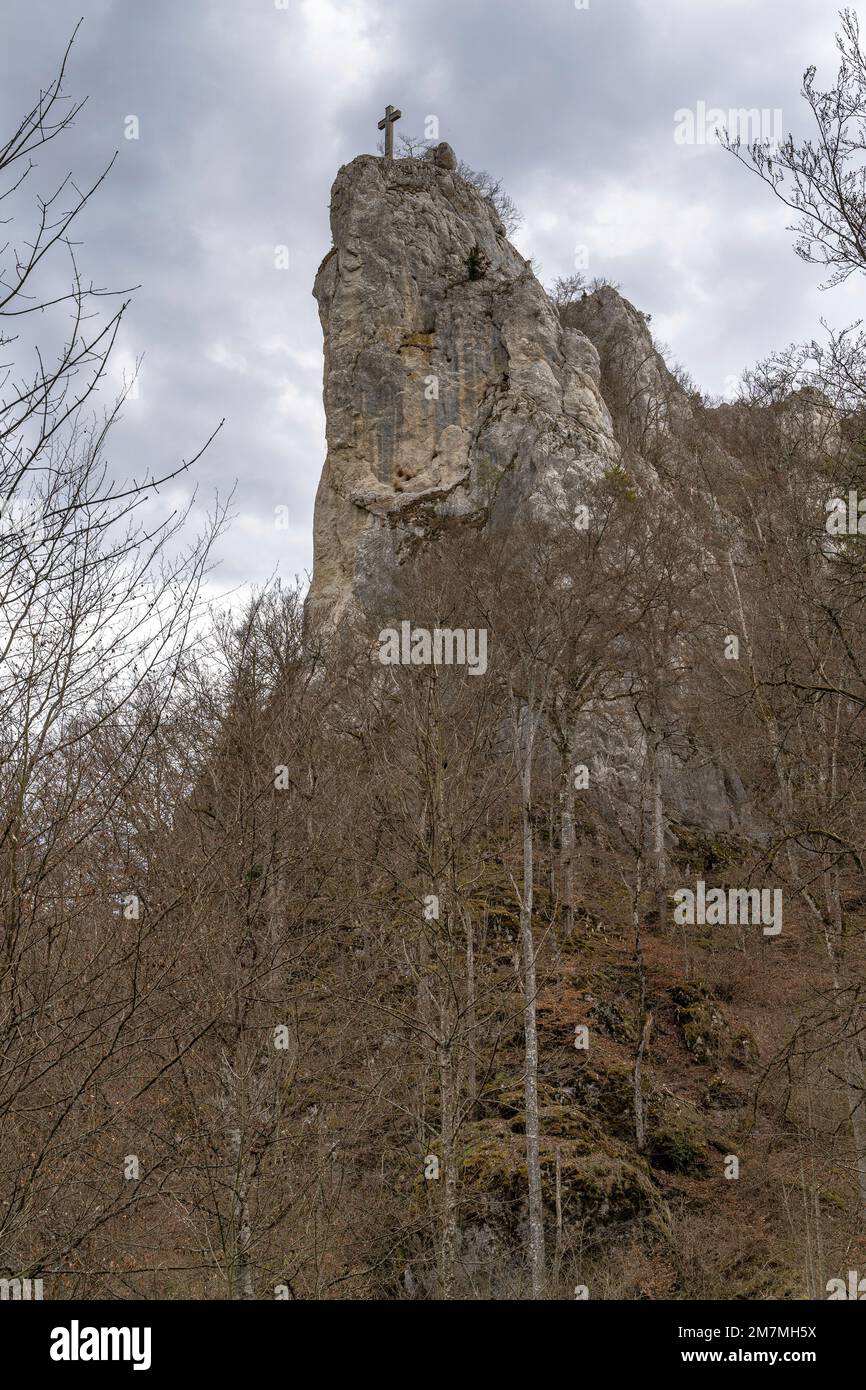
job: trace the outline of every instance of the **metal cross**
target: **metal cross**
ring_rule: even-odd
[[[385,116],[378,124],[378,130],[385,130],[385,159],[393,159],[394,133],[394,123],[401,118],[401,111],[388,104]]]

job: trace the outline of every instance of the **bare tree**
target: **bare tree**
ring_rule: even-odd
[[[740,140],[726,131],[721,137],[726,148],[756,173],[797,217],[790,229],[796,233],[795,252],[804,261],[824,267],[828,273],[826,286],[837,285],[866,266],[866,169],[862,166],[866,144],[866,61],[861,50],[858,15],[852,8],[841,11],[841,30],[836,39],[841,62],[834,84],[824,91],[816,86],[816,68],[813,64],[804,72],[802,93],[814,119],[816,134],[798,144],[790,134],[777,149],[768,141],[756,141],[742,149]]]
[[[119,1183],[124,1159],[110,1141],[109,1114],[118,1093],[120,1056],[146,1064],[152,985],[145,963],[155,924],[144,921],[145,895],[130,871],[129,844],[110,840],[122,808],[129,805],[150,743],[169,708],[198,611],[198,595],[225,512],[217,505],[203,536],[181,548],[188,511],[144,524],[134,514],[155,498],[158,483],[186,471],[195,459],[144,480],[115,481],[104,454],[119,413],[120,400],[99,420],[85,411],[104,378],[125,303],[105,321],[97,315],[104,292],[81,279],[73,248],[71,227],[106,175],[81,192],[70,176],[47,197],[37,196],[35,224],[15,243],[10,230],[0,267],[0,314],[7,361],[0,399],[0,606],[0,917],[0,1114],[5,1141],[0,1265],[57,1271],[80,1259],[91,1237],[142,1197],[144,1188]],[[69,102],[63,90],[71,43],[54,78],[0,150],[1,196],[14,211],[33,179],[36,150],[67,133],[84,102]],[[46,337],[32,345],[32,367],[24,366],[22,327],[37,320]],[[57,293],[52,262],[65,254],[69,263],[69,288]],[[124,933],[117,922],[142,922]]]

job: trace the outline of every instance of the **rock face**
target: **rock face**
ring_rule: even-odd
[[[360,156],[340,170],[332,190],[331,221],[334,245],[319,268],[314,287],[324,334],[327,457],[317,494],[314,525],[314,572],[306,609],[309,626],[325,632],[349,614],[388,609],[399,593],[401,571],[427,537],[447,527],[500,528],[520,519],[573,519],[591,480],[627,458],[630,467],[648,468],[663,488],[653,460],[679,451],[693,422],[690,400],[654,347],[645,316],[608,285],[558,310],[512,244],[492,203],[453,170],[453,151],[439,147],[423,159]],[[743,787],[708,758],[688,767],[665,751],[662,774],[669,817],[708,830],[734,830],[742,825]],[[639,764],[635,715],[624,707],[620,731],[626,762]],[[616,436],[601,382],[618,422]]]
[[[457,167],[457,159],[452,147],[446,142],[442,142],[428,151],[424,157],[432,159],[437,166],[449,171],[454,171]]]
[[[646,317],[611,285],[604,285],[593,292],[578,298],[561,310],[563,324],[586,334],[599,352],[606,402],[620,421],[620,427],[640,452],[649,437],[666,437],[669,443],[687,426],[692,413],[686,394],[672,375],[653,341]]]
[[[600,386],[598,352],[582,331],[566,327],[526,261],[509,242],[493,205],[453,171],[451,158],[385,160],[363,155],[340,169],[332,191],[331,220],[334,245],[319,269],[314,287],[325,339],[324,395],[328,451],[316,501],[313,578],[307,612],[312,624],[334,624],[357,604],[362,610],[381,597],[427,530],[450,524],[506,526],[514,517],[574,513],[586,478],[607,469],[620,455]]]

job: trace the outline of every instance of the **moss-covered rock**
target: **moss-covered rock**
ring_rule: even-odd
[[[618,1042],[625,1044],[635,1043],[636,1038],[636,1029],[633,1020],[627,1017],[617,1003],[598,999],[593,1005],[589,1015],[591,1021],[600,1031]]]
[[[510,942],[518,941],[519,933],[519,909],[516,904],[498,901],[492,901],[485,904],[488,927]]]
[[[575,1075],[573,1086],[578,1103],[599,1125],[606,1134],[632,1143],[634,1138],[634,1088],[633,1065],[629,1063],[617,1063],[601,1069],[588,1065],[582,1066]],[[643,1086],[645,1107],[649,1109],[655,1103],[650,1077],[645,1073]]]
[[[708,1144],[697,1114],[688,1107],[670,1105],[648,1135],[647,1149],[650,1160],[654,1167],[673,1173],[701,1173],[706,1167]]]
[[[599,1128],[575,1100],[561,1089],[542,1079],[538,1085],[540,1126],[543,1134],[552,1138],[564,1138],[591,1144],[599,1134]],[[482,1111],[488,1118],[504,1120],[513,1134],[521,1135],[525,1133],[525,1097],[522,1082],[509,1078],[500,1082],[495,1081],[486,1089],[481,1102]]]
[[[686,982],[671,987],[669,991],[675,1006],[675,1017],[681,1031],[684,1044],[696,1061],[704,1063],[722,1055],[726,1048],[729,1030],[724,1014],[703,985],[698,982]]]
[[[543,1195],[550,1212],[555,1206],[557,1151],[559,1156],[562,1208],[564,1221],[603,1225],[656,1214],[661,1203],[648,1170],[623,1146],[598,1134],[571,1140],[544,1135],[540,1143]],[[520,1219],[526,1201],[527,1169],[524,1141],[500,1121],[482,1121],[468,1126],[460,1158],[464,1208],[470,1218],[482,1211],[489,1219],[492,1203],[498,1202],[500,1222],[510,1210],[512,1220]]]
[[[722,833],[710,834],[693,827],[679,825],[674,828],[677,839],[675,855],[680,864],[695,871],[711,873],[729,865],[736,857],[736,843]]]
[[[635,1163],[609,1153],[597,1151],[585,1156],[566,1155],[562,1159],[562,1204],[565,1219],[601,1224],[625,1221],[655,1213],[659,1204],[658,1197],[648,1174]],[[555,1164],[553,1170],[548,1163],[545,1186],[545,1200],[552,1204],[555,1199],[554,1184]]]
[[[705,1000],[708,996],[708,991],[705,985],[699,981],[686,981],[676,983],[669,988],[669,993],[674,1003],[678,1009],[687,1009]]]

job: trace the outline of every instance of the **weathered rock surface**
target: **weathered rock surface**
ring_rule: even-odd
[[[457,159],[452,147],[446,142],[442,142],[427,150],[424,157],[432,160],[441,168],[451,171],[457,170]]]
[[[671,373],[653,341],[647,316],[628,301],[611,285],[603,285],[594,291],[576,299],[560,311],[563,323],[587,336],[598,351],[602,369],[603,392],[608,406],[620,421],[620,428],[627,432],[630,443],[639,449],[651,438],[670,437],[687,426],[692,413],[687,396]]]
[[[356,604],[363,609],[381,596],[422,535],[448,524],[506,525],[515,517],[572,513],[587,477],[604,470],[620,456],[600,388],[598,353],[584,333],[566,327],[526,261],[510,243],[493,205],[442,161],[426,159],[385,160],[364,154],[340,170],[332,191],[331,220],[334,245],[319,269],[314,287],[325,337],[325,399],[328,453],[316,501],[313,578],[307,613],[314,624],[336,622]]]
[[[680,451],[694,422],[691,402],[653,344],[646,317],[608,285],[560,310],[553,303],[525,260],[511,244],[493,204],[453,170],[453,151],[439,146],[422,159],[360,156],[339,171],[331,195],[332,248],[319,268],[314,287],[324,334],[327,457],[316,498],[313,575],[306,613],[312,628],[327,629],[352,613],[387,609],[399,594],[401,570],[426,539],[447,527],[499,528],[525,519],[571,519],[587,492],[587,482],[627,458],[629,468],[646,469],[663,489],[653,462]],[[667,807],[676,820],[714,830],[735,830],[740,824],[744,788],[707,758],[690,767],[666,751],[662,755]],[[638,766],[640,735],[632,713],[624,707],[620,730],[625,765]]]

